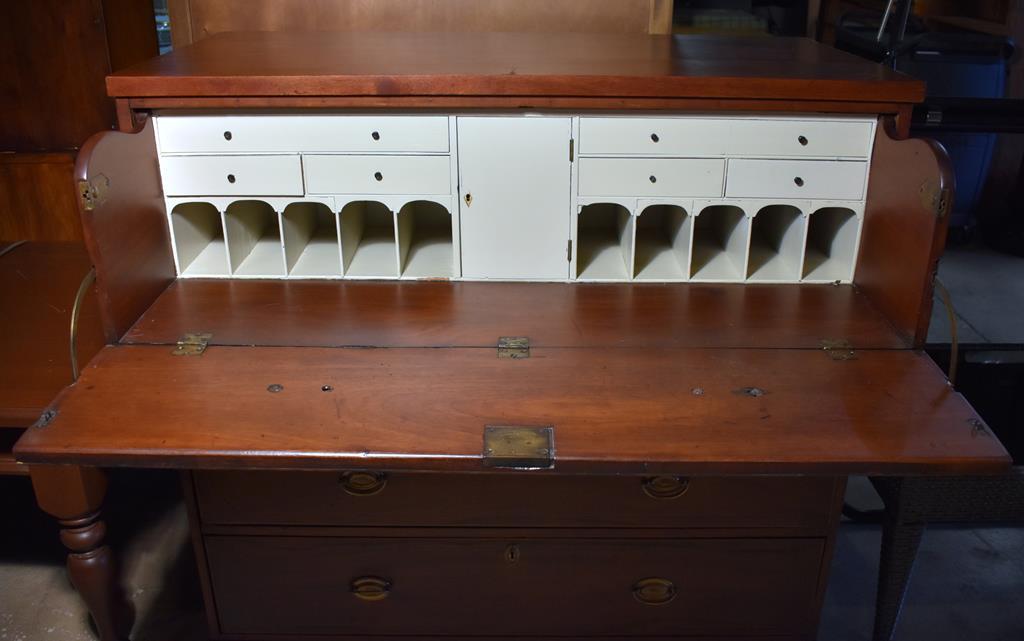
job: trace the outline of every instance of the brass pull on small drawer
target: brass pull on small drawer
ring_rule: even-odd
[[[392,586],[391,582],[384,578],[372,576],[364,576],[352,580],[350,587],[351,593],[358,599],[366,601],[377,601],[382,600],[388,597]]]
[[[346,493],[356,496],[368,496],[376,494],[382,491],[387,483],[387,475],[381,472],[355,471],[342,473],[340,480],[341,485]]]
[[[687,492],[689,485],[689,481],[686,477],[670,476],[656,476],[642,478],[641,484],[643,492],[652,498],[661,499],[672,499],[680,497]]]
[[[639,580],[633,585],[632,589],[633,597],[642,604],[655,606],[668,604],[676,598],[677,594],[677,589],[674,583],[668,579],[653,577]]]

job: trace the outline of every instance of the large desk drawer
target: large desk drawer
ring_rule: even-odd
[[[297,152],[420,153],[449,151],[448,117],[444,116],[347,116],[306,114],[299,116],[254,115],[249,116],[158,116],[160,152],[164,153]]]
[[[672,197],[721,198],[725,171],[725,159],[627,158],[581,158],[579,168],[579,195],[586,196]]]
[[[342,635],[464,634],[471,635],[734,635],[811,634],[824,539],[611,539],[505,538],[497,534],[483,539],[449,537],[410,539],[381,536],[370,538],[207,536],[204,540],[217,614],[222,634]]]
[[[161,159],[161,171],[164,191],[167,196],[218,196],[222,195],[271,196],[294,196],[303,194],[301,162],[298,155],[257,155],[253,156],[187,156],[165,157]]]
[[[303,162],[307,191],[312,194],[407,194],[434,195],[451,193],[450,162],[449,156],[304,155]]]
[[[229,525],[441,526],[570,527],[623,527],[788,528],[824,532],[834,503],[835,481],[830,478],[798,477],[700,477],[677,482],[670,477],[654,478],[598,476],[463,475],[401,474],[386,475],[381,486],[363,473],[234,471],[201,471],[193,473],[203,523]]]

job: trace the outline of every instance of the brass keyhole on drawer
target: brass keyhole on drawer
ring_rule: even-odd
[[[350,585],[350,592],[357,598],[364,601],[377,601],[385,599],[389,596],[392,586],[391,582],[384,578],[373,576],[366,576],[353,579]]]
[[[374,178],[378,181],[382,181],[383,180],[383,176],[381,172],[375,172],[374,174]]]
[[[637,601],[646,605],[650,605],[655,606],[668,604],[676,598],[677,594],[677,589],[674,583],[668,579],[653,577],[639,580],[632,586],[632,592]]]
[[[346,493],[355,496],[370,496],[381,492],[385,487],[387,483],[387,475],[381,472],[357,471],[350,471],[342,474],[340,480],[342,487]]]
[[[380,139],[380,135],[378,131],[373,131],[371,134],[372,139],[376,141]]]
[[[464,200],[467,206],[470,206],[472,202],[473,198],[471,194],[470,193],[466,193],[464,197]]]
[[[520,557],[520,550],[518,545],[513,544],[506,547],[504,556],[506,561],[510,563],[515,563],[519,561]]]
[[[234,184],[236,181],[236,177],[232,174],[228,174],[227,177],[228,182]]]
[[[794,183],[799,187],[800,187],[804,186],[805,182],[801,177],[795,177],[794,179]]]
[[[808,144],[808,139],[804,136],[802,135],[798,137],[798,141],[800,145],[805,146],[809,145]]]
[[[652,183],[656,183],[657,181],[657,180],[656,176],[652,175],[649,178],[650,182]]]
[[[642,478],[641,485],[643,492],[652,498],[661,499],[672,499],[677,498],[686,493],[689,487],[689,481],[686,477],[672,476],[656,476]]]
[[[232,138],[232,132],[230,131],[226,131],[222,133],[225,140],[230,141]]]
[[[659,137],[656,133],[652,133],[651,136],[650,135],[652,141],[656,143],[659,142],[660,138]]]

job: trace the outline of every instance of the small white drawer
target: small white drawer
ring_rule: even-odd
[[[262,156],[195,156],[161,157],[160,164],[165,195],[172,196],[264,195],[291,196],[303,194],[301,163],[298,155],[266,155]]]
[[[671,197],[689,197],[714,198],[722,196],[725,161],[718,159],[603,158],[581,158],[579,168],[579,195],[584,196]]]
[[[799,199],[860,200],[864,197],[867,163],[854,161],[806,161],[733,159],[729,161],[726,196],[732,198],[776,198]]]
[[[446,156],[371,156],[319,155],[304,155],[303,160],[306,189],[310,194],[403,194],[438,195],[451,193],[450,157]]]
[[[728,154],[740,156],[816,157],[835,157],[868,158],[872,144],[872,123],[868,121],[799,121],[777,120],[737,120],[732,123]]]
[[[580,155],[700,156],[725,156],[731,121],[715,119],[688,118],[582,117],[580,121]]]
[[[295,152],[321,152],[444,153],[449,151],[448,117],[444,116],[344,116],[311,114],[299,116],[159,116],[157,121],[161,153]]]

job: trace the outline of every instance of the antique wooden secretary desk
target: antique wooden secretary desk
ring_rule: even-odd
[[[84,219],[109,343],[20,441],[15,453],[33,466],[41,505],[62,520],[72,576],[108,641],[128,633],[99,513],[103,466],[170,467],[182,469],[212,637],[228,639],[492,637],[814,638],[847,474],[929,474],[1000,471],[1009,463],[1000,444],[919,347],[925,334],[952,180],[943,151],[927,141],[905,139],[912,105],[924,96],[923,84],[805,40],[609,35],[224,33],[108,78],[123,131],[98,134],[83,150],[78,170]]]

